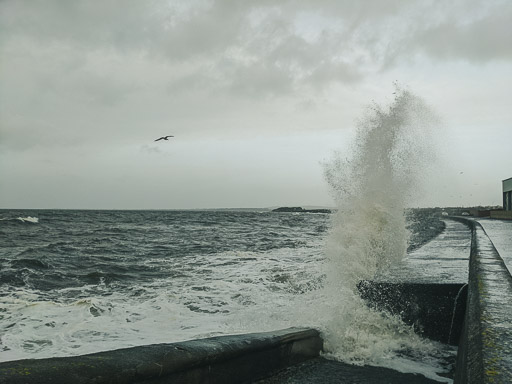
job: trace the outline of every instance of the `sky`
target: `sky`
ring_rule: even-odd
[[[325,166],[336,153],[348,153],[356,136],[357,124],[371,103],[389,105],[397,82],[418,96],[439,116],[440,125],[433,129],[431,149],[435,159],[422,177],[417,195],[410,199],[409,206],[465,206],[502,204],[501,181],[512,176],[512,4],[509,0],[422,1],[418,0],[205,1],[133,0],[72,1],[4,0],[0,2],[0,208],[131,209],[174,209],[334,205],[324,174]],[[162,135],[175,135],[168,141],[153,141]]]

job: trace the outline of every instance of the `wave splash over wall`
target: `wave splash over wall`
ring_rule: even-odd
[[[435,121],[435,117],[422,100],[408,91],[397,90],[395,100],[387,109],[374,105],[370,107],[367,114],[359,123],[352,158],[342,158],[340,154],[326,167],[325,174],[334,196],[338,210],[328,246],[328,253],[332,263],[339,264],[338,268],[329,268],[329,271],[335,271],[335,276],[331,276],[331,280],[340,281],[345,285],[353,286],[362,279],[371,278],[404,256],[407,248],[408,234],[406,230],[404,210],[418,188],[418,179],[429,157],[428,138],[431,126]]]
[[[324,309],[327,318],[324,331],[327,350],[334,357],[354,363],[371,364],[389,366],[391,355],[395,364],[400,364],[400,355],[420,354],[428,360],[428,355],[434,353],[434,346],[413,333],[412,329],[391,315],[369,309],[358,295],[356,285],[360,280],[371,279],[405,256],[409,234],[406,228],[404,209],[412,203],[418,188],[419,177],[430,159],[430,149],[429,140],[431,129],[437,122],[435,115],[421,99],[406,90],[396,89],[394,101],[387,107],[372,105],[358,124],[358,133],[349,158],[339,152],[325,167],[325,174],[338,207],[327,242],[325,270],[326,280],[324,289],[325,301],[331,303],[330,307]]]

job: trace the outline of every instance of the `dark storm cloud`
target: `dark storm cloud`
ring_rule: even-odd
[[[90,52],[114,50],[122,55],[138,52],[156,60],[165,61],[172,65],[201,62],[194,74],[207,79],[209,85],[247,94],[279,94],[293,90],[299,81],[320,79],[315,73],[323,67],[337,65],[332,55],[338,48],[323,38],[310,43],[296,33],[293,21],[295,11],[261,3],[223,1],[212,3],[190,3],[185,7],[167,5],[163,2],[124,2],[108,1],[99,3],[75,1],[71,2],[51,1],[42,2],[8,1],[1,4],[1,31],[4,36],[4,45],[10,42],[12,46],[28,41],[36,45],[41,44],[51,50],[68,50],[69,56],[76,57],[78,62],[83,61]],[[352,80],[356,69],[351,67],[344,74],[345,65],[330,73],[334,76],[330,81]],[[254,76],[257,81],[246,76]]]
[[[208,86],[246,95],[278,95],[296,91],[298,87],[310,85],[317,89],[334,82],[353,83],[363,79],[369,72],[394,65],[418,52],[438,60],[464,59],[479,62],[510,57],[512,48],[506,37],[510,35],[511,4],[504,2],[469,1],[452,3],[396,0],[390,1],[286,1],[280,2],[212,1],[165,2],[161,1],[53,1],[4,1],[1,5],[1,30],[4,42],[17,37],[31,40],[37,44],[57,44],[70,50],[77,50],[71,56],[79,57],[93,51],[113,50],[121,54],[138,52],[172,64],[196,62],[194,73],[189,74],[190,80],[197,76],[203,87]],[[180,80],[168,80],[168,87],[184,85]]]

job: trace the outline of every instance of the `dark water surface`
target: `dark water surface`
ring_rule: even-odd
[[[150,343],[169,342],[229,333],[273,330],[289,326],[304,325],[300,313],[309,310],[305,295],[322,287],[325,243],[331,223],[329,214],[298,214],[263,211],[84,211],[62,210],[0,210],[0,361],[30,358],[74,355]],[[433,211],[417,210],[407,212],[408,225],[411,232],[410,250],[416,248],[443,230],[443,223]]]
[[[248,212],[189,211],[0,211],[0,247],[2,251],[1,280],[5,292],[12,287],[29,287],[36,290],[45,291],[102,283],[109,284],[128,285],[148,282],[159,278],[180,277],[193,270],[196,262],[190,263],[191,258],[206,259],[210,256],[235,252],[258,253],[285,248],[312,247],[315,240],[324,235],[327,228],[327,215],[302,215]],[[22,220],[28,218],[38,218],[38,223]]]
[[[314,248],[325,234],[329,225],[328,214],[278,214],[266,211],[257,212],[193,211],[70,211],[66,210],[8,211],[0,211],[0,249],[2,253],[0,276],[3,292],[9,291],[11,287],[29,287],[41,291],[103,283],[133,284],[183,273],[186,268],[171,268],[172,263],[192,257],[213,255],[231,252],[257,253],[286,248]],[[409,249],[416,248],[442,230],[442,223],[434,214],[411,212],[408,216],[412,234]]]

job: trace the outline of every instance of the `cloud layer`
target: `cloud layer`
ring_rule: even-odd
[[[99,3],[85,1],[63,2],[52,0],[43,2],[23,1],[6,1],[1,4],[1,29],[5,54],[18,56],[37,47],[42,59],[47,63],[53,55],[53,64],[65,71],[84,71],[83,75],[99,75],[88,64],[101,65],[98,72],[111,66],[119,69],[115,56],[131,61],[139,57],[153,64],[171,67],[175,74],[165,73],[165,85],[169,91],[209,87],[218,88],[244,96],[284,95],[304,87],[318,89],[336,82],[348,83],[357,82],[370,72],[377,71],[401,61],[414,59],[415,55],[423,55],[435,60],[466,60],[480,63],[496,60],[511,60],[512,45],[508,43],[512,5],[505,1],[477,1],[433,2],[396,0],[392,1],[292,1],[276,2],[198,1],[106,1]],[[111,85],[122,94],[130,91],[124,84],[119,84],[114,77]],[[99,63],[96,56],[111,56],[114,60]],[[97,94],[97,89],[92,88],[86,91]]]
[[[195,140],[225,138],[250,140],[306,133],[323,136],[328,145],[334,129],[348,130],[359,113],[361,105],[381,96],[384,83],[389,90],[393,80],[412,79],[428,91],[429,86],[438,90],[451,81],[451,89],[467,99],[475,94],[457,90],[466,80],[463,74],[468,68],[484,68],[486,72],[510,73],[512,54],[511,34],[512,4],[508,1],[461,0],[449,2],[413,0],[361,1],[317,0],[313,1],[153,0],[59,1],[5,0],[0,3],[0,147],[2,153],[60,159],[71,166],[68,149],[88,159],[95,153],[126,153],[127,148],[137,148],[136,153],[150,155],[158,152],[150,140],[163,134],[176,134],[184,140]],[[488,115],[503,114],[506,122],[509,116],[492,106]],[[471,109],[461,104],[455,108]]]

